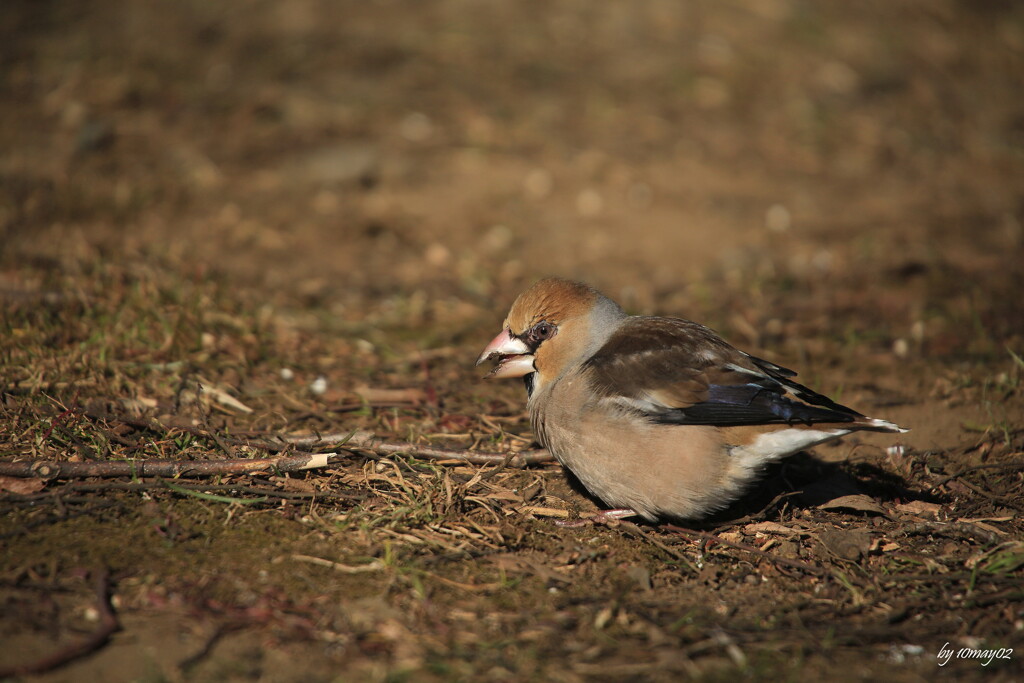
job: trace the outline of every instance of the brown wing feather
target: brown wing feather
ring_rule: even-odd
[[[749,365],[747,357],[726,343],[712,330],[695,322],[679,319],[651,317],[636,317],[625,321],[616,332],[588,362],[595,388],[606,395],[619,395],[631,398],[654,396],[668,407],[683,408],[707,401],[709,384],[745,383],[749,378],[727,367],[730,363],[743,367]]]
[[[740,352],[703,325],[682,319],[638,317],[627,320],[587,363],[594,389],[601,396],[618,400],[658,421],[679,424],[743,425],[789,423],[854,422],[863,416],[789,379],[795,372]]]

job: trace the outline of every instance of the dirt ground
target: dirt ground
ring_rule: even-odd
[[[129,459],[201,461],[279,456],[284,435],[326,435],[282,453],[340,452],[334,464],[306,471],[169,477],[0,477],[0,677],[53,681],[365,681],[894,680],[1022,680],[1024,673],[1024,132],[1024,4],[995,0],[752,0],[339,2],[318,0],[200,2],[5,0],[0,8],[0,465],[42,461],[88,466]],[[596,509],[554,464],[482,464],[338,446],[338,436],[366,429],[387,442],[501,453],[534,448],[519,382],[482,382],[474,361],[523,287],[549,273],[586,280],[634,311],[704,321],[739,347],[800,371],[804,382],[864,412],[909,426],[907,435],[856,435],[777,465],[737,506],[685,529],[650,524],[559,528],[554,521]]]

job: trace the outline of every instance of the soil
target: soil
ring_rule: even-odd
[[[1024,5],[1000,1],[514,2],[75,2],[7,0],[0,8],[0,464],[138,459],[194,461],[272,457],[268,442],[285,435],[345,435],[359,429],[410,446],[410,455],[344,450],[334,437],[308,450],[343,454],[326,468],[211,477],[0,477],[0,672],[32,680],[348,681],[789,679],[1020,680],[1024,666],[1024,267]],[[534,447],[519,382],[483,382],[473,363],[520,290],[550,273],[593,283],[634,313],[682,316],[710,325],[738,347],[799,371],[803,382],[857,409],[911,428],[906,435],[858,434],[774,466],[748,496],[716,517],[681,527],[629,523],[563,528],[553,522],[598,509],[556,464],[477,464],[415,456],[414,445],[503,453]]]

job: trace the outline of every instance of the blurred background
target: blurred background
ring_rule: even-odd
[[[360,316],[384,297],[424,297],[428,310],[450,296],[472,305],[508,297],[537,276],[554,273],[591,280],[636,310],[696,308],[717,301],[716,280],[822,279],[851,270],[877,277],[951,279],[951,290],[990,277],[1021,249],[1024,105],[1018,89],[1024,68],[1024,13],[1015,2],[646,1],[638,3],[447,1],[75,2],[9,0],[0,11],[4,76],[0,88],[0,221],[8,280],[23,264],[48,264],[66,274],[102,258],[221,274],[275,302],[324,304],[339,315]],[[923,312],[908,304],[905,335]],[[467,307],[448,314],[477,315]]]
[[[12,0],[1,7],[3,76],[0,90],[0,287],[9,308],[48,312],[61,331],[39,339],[53,346],[111,336],[109,355],[177,362],[194,347],[246,358],[233,386],[257,377],[256,358],[325,375],[335,388],[352,388],[352,368],[374,368],[386,374],[366,381],[402,385],[418,381],[382,357],[438,348],[451,364],[441,395],[503,392],[518,400],[518,387],[481,388],[467,362],[494,333],[514,296],[538,277],[553,274],[590,281],[634,312],[685,316],[710,324],[738,345],[813,374],[843,368],[823,389],[885,385],[891,393],[944,395],[945,367],[977,368],[986,375],[1017,370],[1006,350],[1021,347],[1024,221],[1024,8],[1013,2],[644,1],[639,3],[446,1],[33,2]],[[229,342],[252,327],[273,349],[236,351]]]

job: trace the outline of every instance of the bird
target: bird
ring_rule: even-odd
[[[522,378],[526,387],[528,412],[535,437],[592,495],[610,507],[593,517],[606,521],[638,516],[648,522],[698,520],[722,509],[741,497],[769,463],[859,430],[898,433],[909,431],[891,422],[866,416],[796,382],[796,372],[736,349],[705,325],[681,318],[628,315],[616,302],[585,283],[554,277],[539,280],[515,299],[498,335],[485,348],[475,363],[496,362],[486,378]]]

